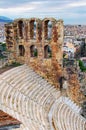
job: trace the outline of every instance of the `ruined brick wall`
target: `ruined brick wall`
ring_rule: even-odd
[[[32,19],[18,19],[16,20],[11,24],[13,33],[12,38],[14,40],[10,41],[14,44],[12,45],[14,46],[8,47],[8,50],[12,50],[13,52],[14,59],[19,62],[28,64],[29,66],[33,67],[33,69],[47,79],[53,84],[57,87],[59,87],[59,82],[58,84],[59,79],[62,75],[62,52],[63,34],[63,21],[61,20],[57,20],[53,18],[46,18],[42,20],[34,18],[30,18]],[[7,37],[7,45],[10,44]],[[50,33],[49,29],[51,29],[51,34],[48,33]],[[6,29],[8,28],[8,25],[6,25]],[[6,30],[6,35],[8,36],[8,34]]]
[[[86,98],[81,91],[81,84],[79,80],[80,76],[79,78],[78,72],[78,69],[76,68],[77,67],[72,66],[64,68],[64,73],[63,71],[66,83],[65,85],[66,86],[62,85],[67,88],[65,90],[66,94],[65,92],[66,96],[70,97],[70,99],[77,103],[79,105],[81,105],[84,100],[85,102]]]

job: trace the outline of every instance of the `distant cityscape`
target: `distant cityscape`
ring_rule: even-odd
[[[65,25],[64,28],[64,35],[66,36],[70,36],[74,38],[86,38],[86,25]]]
[[[78,50],[78,52],[79,56],[81,53],[80,52],[82,47],[82,45],[83,47],[86,42],[86,25],[65,25],[64,28],[64,38],[63,51],[66,53],[64,54],[68,54],[65,56],[70,56],[70,54],[73,58],[75,54]]]
[[[4,24],[6,23],[2,23],[1,21],[0,26],[0,42],[5,42],[5,33]]]

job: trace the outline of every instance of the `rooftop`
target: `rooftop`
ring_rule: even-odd
[[[16,119],[4,112],[0,110],[0,127],[12,125],[20,125],[21,123]]]

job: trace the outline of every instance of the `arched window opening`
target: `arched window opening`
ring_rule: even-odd
[[[25,31],[26,41],[28,41],[28,25],[25,25]]]
[[[36,46],[32,45],[30,48],[30,51],[31,57],[37,57],[38,55],[38,51]]]
[[[45,21],[44,26],[44,30],[45,38],[46,40],[50,40],[52,37],[52,22],[50,20],[46,20],[48,21]]]
[[[34,20],[33,19],[30,23],[30,38],[32,39],[36,39],[36,34],[37,22]]]
[[[9,30],[6,31],[8,35],[9,34],[12,32]]]
[[[44,58],[51,58],[52,56],[52,51],[50,46],[46,45],[44,48]]]
[[[19,35],[22,39],[23,38],[23,34],[24,26],[23,21],[19,21],[18,23],[19,31]]]
[[[33,38],[36,39],[36,32],[37,22],[35,20],[34,25],[34,34]]]
[[[50,40],[52,36],[52,22],[50,20],[48,23],[48,40]]]
[[[19,56],[24,56],[25,53],[25,49],[23,45],[19,45]]]

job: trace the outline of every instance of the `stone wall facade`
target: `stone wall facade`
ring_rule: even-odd
[[[63,21],[61,20],[57,20],[53,18],[46,18],[42,20],[40,19],[34,18],[30,18],[32,19],[18,19],[13,22],[13,23],[5,25],[6,39],[7,47],[9,51],[13,54],[13,59],[14,59],[18,62],[24,63],[29,65],[30,66],[37,72],[47,79],[54,85],[59,88],[59,80],[62,76],[62,70],[63,64],[62,66],[63,56],[62,52],[63,36]]]
[[[63,74],[64,74],[63,78],[64,76],[63,87],[63,91],[62,89],[63,94],[64,94],[70,98],[72,100],[78,104],[76,105],[80,105],[81,107],[81,103],[82,105],[83,101],[86,101],[86,97],[84,93],[83,94],[83,90],[85,93],[85,89],[84,85],[85,87],[85,77],[83,77],[82,76],[84,76],[81,72],[78,65],[78,62],[77,62],[75,63],[74,64],[74,65],[65,66],[64,69]],[[84,80],[81,81],[81,78],[82,77],[83,80],[84,78]]]

